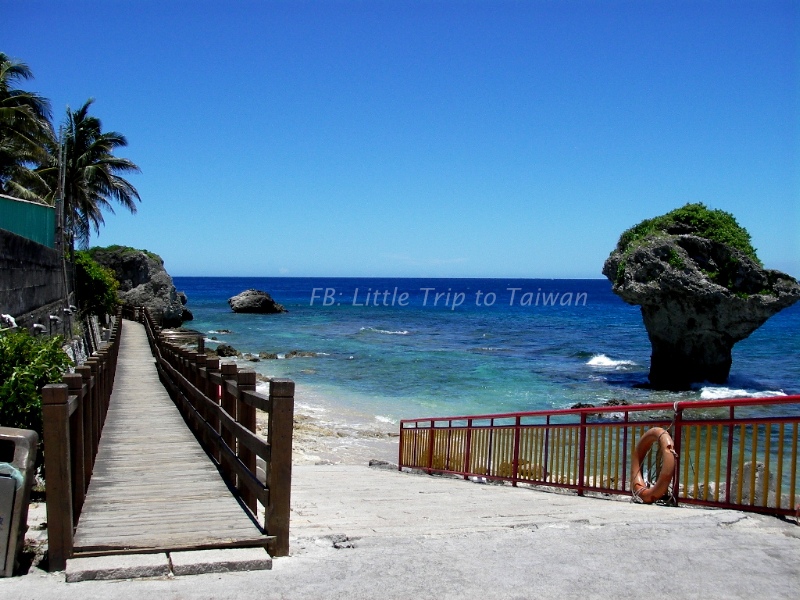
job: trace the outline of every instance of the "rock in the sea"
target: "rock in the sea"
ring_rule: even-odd
[[[177,293],[178,299],[180,300],[181,304],[185,306],[188,302],[188,298],[185,292],[181,291]]]
[[[295,350],[293,350],[285,354],[285,359],[298,358],[302,358],[315,357],[318,355],[314,352]]]
[[[185,322],[193,320],[193,313],[188,309],[184,306],[182,310],[181,316],[181,320]]]
[[[184,308],[171,278],[165,269],[163,261],[158,255],[147,251],[119,246],[111,246],[107,248],[94,248],[90,250],[91,257],[100,264],[112,270],[119,284],[119,297],[125,306],[146,306],[163,327],[177,327],[181,325]]]
[[[223,343],[219,345],[216,349],[216,354],[221,357],[234,357],[238,356],[239,352],[235,348],[228,344]]]
[[[613,291],[629,304],[639,305],[652,347],[649,378],[651,386],[660,389],[678,390],[687,389],[695,382],[724,383],[728,377],[732,361],[731,351],[735,343],[747,337],[773,315],[800,300],[800,286],[794,278],[778,271],[764,269],[750,244],[750,235],[737,224],[732,215],[697,204],[685,206],[663,216],[648,220],[623,233],[617,246],[603,265],[603,273],[613,284]]]
[[[254,289],[248,289],[228,300],[229,304],[234,312],[241,313],[255,313],[270,314],[287,312],[284,306],[274,301],[272,297],[266,292]]]

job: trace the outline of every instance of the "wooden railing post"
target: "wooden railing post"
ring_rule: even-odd
[[[76,373],[81,375],[82,379],[82,385],[86,387],[82,402],[83,404],[84,434],[87,441],[84,447],[85,472],[90,479],[91,475],[93,461],[97,448],[97,439],[95,435],[95,407],[92,398],[92,381],[91,370],[89,366],[85,365],[75,368]]]
[[[271,449],[271,458],[267,474],[267,485],[269,489],[269,504],[266,508],[266,517],[265,522],[267,533],[276,536],[275,542],[270,547],[270,555],[275,556],[289,556],[289,526],[292,466],[292,443],[295,382],[289,380],[275,379],[270,382],[270,411],[268,423],[268,437]]]
[[[90,397],[92,405],[92,410],[93,424],[92,422],[94,446],[93,451],[93,456],[95,456],[98,448],[100,435],[102,430],[102,425],[104,418],[100,388],[98,375],[99,371],[96,357],[91,357],[85,362],[85,366],[90,369],[91,377],[91,392]]]
[[[231,417],[236,420],[237,416],[236,407],[236,398],[227,390],[227,383],[237,383],[238,379],[238,371],[236,363],[223,363],[221,366],[221,372],[224,382],[222,386],[221,403],[221,407]],[[221,427],[221,436],[226,445],[236,454],[236,442],[234,434],[225,427]],[[223,458],[225,453],[221,453],[223,470],[228,480],[236,487],[236,477],[235,472],[229,463]]]
[[[73,521],[77,522],[85,499],[86,485],[86,464],[84,454],[86,450],[84,426],[84,409],[82,395],[83,381],[80,374],[64,374],[62,380],[68,387],[68,396],[74,396],[78,398],[76,409],[70,419],[71,427],[71,463],[73,506]]]
[[[42,391],[43,433],[45,452],[45,465],[47,481],[47,506],[49,570],[65,570],[66,560],[71,556],[73,547],[73,513],[68,393],[67,384],[47,384]]]
[[[237,407],[237,421],[255,435],[256,429],[256,409],[248,404],[239,400]],[[252,370],[243,370],[238,372],[237,378],[239,394],[245,391],[256,391],[256,373]],[[239,444],[237,455],[246,468],[256,476],[256,454],[243,444]],[[238,488],[245,504],[256,514],[258,501],[255,494],[247,486],[242,485]]]
[[[206,378],[205,385],[205,395],[212,400],[215,404],[219,405],[220,399],[219,385],[213,381],[213,376],[220,372],[220,362],[218,358],[207,358],[206,362],[205,373]],[[216,414],[210,413],[208,421],[212,428],[218,433],[220,433],[220,422]],[[212,447],[212,456],[219,464],[220,460],[220,453],[215,443]]]

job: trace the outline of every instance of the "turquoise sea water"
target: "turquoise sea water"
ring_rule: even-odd
[[[504,412],[568,407],[577,402],[599,403],[613,398],[639,402],[734,396],[800,393],[800,305],[782,312],[735,348],[731,378],[725,386],[699,385],[696,390],[679,394],[651,391],[636,386],[647,381],[650,347],[638,308],[627,305],[612,293],[606,280],[409,279],[347,278],[175,278],[176,287],[187,294],[195,320],[184,325],[205,332],[210,347],[223,340],[242,352],[287,354],[293,350],[317,353],[313,356],[253,362],[252,367],[266,375],[293,378],[298,384],[298,403],[350,412],[391,424],[403,418]],[[269,315],[234,314],[226,299],[248,288],[266,290],[289,310],[287,314]]]

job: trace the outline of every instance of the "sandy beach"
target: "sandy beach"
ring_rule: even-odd
[[[296,389],[293,441],[293,461],[295,465],[367,465],[372,458],[396,463],[398,458],[399,425],[377,420],[370,415],[360,414],[335,404],[335,399],[326,399],[325,406],[318,403],[319,396],[311,393],[308,388],[299,385]],[[259,411],[257,415],[257,431],[266,436],[267,414]],[[262,386],[258,391],[266,392]]]

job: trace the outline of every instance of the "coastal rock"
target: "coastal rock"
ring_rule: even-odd
[[[266,292],[254,289],[248,289],[233,297],[229,298],[228,302],[234,312],[239,313],[251,313],[270,314],[287,312],[284,306],[275,302],[271,296]]]
[[[188,309],[184,306],[182,310],[181,316],[181,320],[184,322],[193,320],[193,313]]]
[[[220,357],[234,357],[238,356],[239,352],[235,348],[228,344],[223,344],[219,345],[216,349],[216,354]]]
[[[181,304],[185,306],[188,302],[188,298],[185,292],[181,291],[177,293],[178,299],[180,300]]]
[[[146,306],[163,327],[177,327],[181,325],[184,309],[172,279],[165,269],[163,261],[158,255],[147,251],[118,246],[111,246],[107,248],[94,248],[90,250],[92,258],[100,264],[112,270],[119,284],[119,298],[125,306]]]
[[[748,253],[731,245],[700,236],[689,224],[679,222],[654,229],[633,243],[626,242],[626,233],[604,264],[603,273],[613,284],[613,291],[629,304],[639,305],[652,348],[649,378],[651,386],[658,389],[686,390],[695,382],[724,383],[728,377],[732,361],[731,351],[735,343],[747,337],[773,315],[800,300],[800,286],[794,278],[778,271],[764,269],[757,261],[754,250]],[[684,209],[703,205],[687,205]],[[744,233],[749,246],[749,234]]]
[[[296,358],[300,358],[315,357],[318,355],[314,352],[295,350],[293,350],[285,354],[285,358],[287,359]]]

